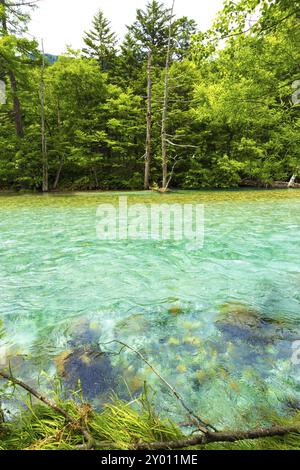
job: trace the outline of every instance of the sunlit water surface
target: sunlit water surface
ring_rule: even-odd
[[[102,345],[114,339],[122,340],[142,352],[149,361],[181,394],[189,406],[205,419],[218,426],[260,424],[269,420],[270,414],[285,414],[300,407],[300,366],[292,359],[294,342],[300,337],[300,190],[282,191],[184,192],[162,195],[148,193],[128,194],[129,203],[199,203],[205,206],[205,247],[190,241],[160,241],[142,240],[102,241],[96,237],[96,210],[98,205],[106,202],[118,204],[118,193],[37,196],[14,196],[4,195],[0,197],[0,316],[6,334],[0,341],[0,363],[5,367],[9,363],[18,376],[43,389],[57,373],[62,375],[66,386],[77,384],[78,377],[82,380],[87,397],[99,406],[103,404],[111,387],[123,398],[139,395],[145,379],[156,394],[154,401],[159,411],[180,421],[185,419],[184,412],[145,363],[133,353],[125,350],[119,355],[107,356],[101,366],[92,356],[93,351],[118,351],[118,345]],[[64,370],[64,360],[69,354],[69,366]],[[99,385],[98,371],[103,383]]]

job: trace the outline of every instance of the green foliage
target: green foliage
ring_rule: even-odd
[[[175,164],[172,186],[188,188],[227,188],[245,184],[268,185],[277,180],[288,181],[299,165],[300,156],[299,105],[292,103],[292,83],[299,78],[299,1],[226,0],[210,31],[198,33],[195,21],[185,17],[174,20],[172,32],[172,63],[170,69],[169,100],[167,125],[169,166]],[[136,17],[119,49],[108,21],[101,11],[94,17],[92,30],[86,33],[84,53],[70,50],[53,65],[47,65],[45,76],[45,106],[50,188],[57,189],[143,189],[146,122],[146,66],[148,51],[153,53],[152,83],[153,87],[152,168],[152,181],[160,185],[161,173],[161,117],[164,88],[164,69],[170,10],[156,0],[150,0],[144,9],[137,10]],[[7,103],[0,106],[0,189],[41,190],[42,178],[40,89],[41,61],[36,44],[11,31],[8,35],[1,28],[0,35],[0,77],[7,85]],[[14,102],[16,95],[21,104],[25,136],[21,139],[15,135]],[[14,17],[21,29],[26,28],[28,9],[21,5],[18,18],[8,6],[1,11],[1,18]],[[17,82],[17,93],[12,89],[10,77],[12,71]],[[255,22],[248,28],[249,15],[255,13]]]
[[[117,38],[115,33],[111,31],[110,21],[105,18],[103,12],[100,10],[95,16],[93,20],[93,29],[90,31],[85,33],[84,41],[86,46],[83,51],[88,57],[96,59],[98,62],[102,71],[110,70],[113,69],[116,59],[116,52]]]
[[[168,33],[170,18],[170,11],[164,7],[164,5],[156,0],[152,0],[147,3],[146,10],[138,9],[136,15],[136,21],[129,28],[129,33],[135,40],[135,41],[145,53],[147,55],[149,49],[154,53],[165,51],[168,39]]]

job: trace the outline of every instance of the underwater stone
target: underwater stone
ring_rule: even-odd
[[[171,306],[168,310],[168,313],[175,316],[180,315],[184,313],[184,309],[179,305],[175,305]]]
[[[260,312],[257,311],[243,304],[235,302],[230,302],[223,304],[220,308],[220,314],[217,319],[215,323],[220,323],[224,322],[236,326],[255,328],[259,325]]]
[[[184,344],[189,345],[196,347],[200,346],[202,344],[202,340],[200,338],[193,336],[185,336],[183,340]]]
[[[265,345],[269,344],[273,344],[274,341],[287,339],[291,340],[297,336],[297,332],[293,332],[293,326],[282,321],[268,317],[263,316],[259,311],[240,303],[234,302],[229,302],[220,306],[220,313],[215,322],[217,328],[224,334],[231,338],[241,338],[249,343]]]
[[[77,390],[79,380],[83,394],[88,399],[92,399],[100,395],[108,393],[116,388],[116,380],[113,368],[107,355],[99,350],[96,350],[89,347],[84,347],[71,351],[66,351],[56,358],[55,361],[59,375],[63,378],[64,385],[70,390]]]
[[[136,373],[134,369],[128,369],[128,370],[124,372],[124,379],[129,389],[131,394],[135,396],[140,394],[144,388],[145,378],[141,373],[137,372]]]
[[[199,383],[201,383],[208,378],[208,375],[206,371],[202,370],[201,371],[200,369],[196,371],[195,376],[194,376],[196,381]]]
[[[80,320],[74,324],[69,332],[71,339],[68,343],[73,347],[80,347],[86,345],[93,345],[98,344],[101,333],[101,329],[99,324],[95,322],[85,318]]]

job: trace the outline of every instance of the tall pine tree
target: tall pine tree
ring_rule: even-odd
[[[85,32],[84,41],[86,46],[83,50],[83,53],[89,57],[94,58],[97,60],[100,66],[101,70],[105,71],[113,68],[116,58],[117,35],[111,30],[110,21],[106,19],[101,9],[94,17],[92,22],[93,28],[89,32]]]

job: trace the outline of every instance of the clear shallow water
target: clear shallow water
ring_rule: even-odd
[[[46,379],[61,371],[61,359],[77,351],[83,356],[82,346],[89,352],[111,339],[120,339],[141,350],[162,375],[182,394],[188,404],[204,418],[217,426],[260,424],[272,413],[286,414],[291,406],[300,408],[300,366],[292,363],[292,343],[300,337],[300,191],[283,191],[182,192],[165,195],[144,193],[128,195],[130,203],[176,202],[183,203],[197,202],[205,204],[205,241],[203,249],[193,242],[126,241],[100,241],[96,236],[96,211],[98,204],[106,202],[117,203],[118,193],[35,196],[0,196],[0,317],[3,321],[6,334],[0,342],[0,362],[4,367],[9,361],[20,376],[44,388]],[[120,355],[111,357],[105,365],[108,378],[107,385],[126,397],[125,381],[132,395],[139,392],[145,379],[157,392],[156,404],[160,411],[182,420],[180,405],[172,399],[143,363],[131,353],[125,351]],[[107,390],[100,389],[87,385],[87,396],[100,405]],[[78,369],[74,356],[67,372],[76,376]],[[89,364],[90,376],[104,371]]]

